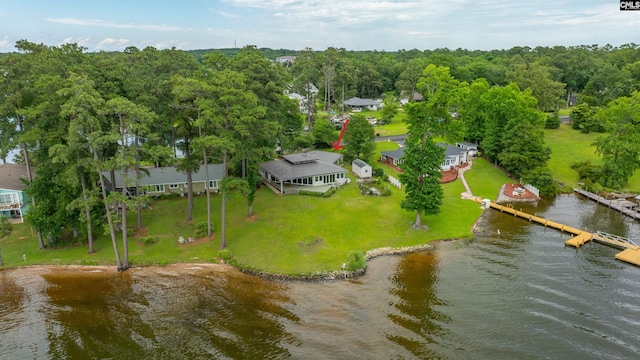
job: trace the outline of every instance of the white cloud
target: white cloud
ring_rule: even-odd
[[[241,17],[237,15],[232,13],[220,10],[214,9],[216,8],[212,8],[208,10],[221,16],[226,18],[235,19],[239,18]]]
[[[130,40],[126,39],[125,39],[104,38],[106,39],[100,40],[97,44],[97,48],[102,50],[117,49],[121,49],[126,47],[130,42]]]
[[[85,38],[79,38],[67,37],[62,40],[59,45],[72,43],[76,43],[79,46],[89,48],[93,45],[92,39],[87,37]]]
[[[127,24],[112,22],[96,19],[61,18],[47,18],[44,20],[51,22],[70,25],[85,26],[94,26],[124,29],[132,29],[156,31],[181,31],[190,29],[179,26],[160,24]]]

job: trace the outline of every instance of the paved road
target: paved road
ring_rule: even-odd
[[[403,135],[383,136],[376,136],[375,140],[376,142],[389,141],[393,141],[397,143],[401,146],[403,146],[404,142],[408,135],[406,134],[401,134]]]

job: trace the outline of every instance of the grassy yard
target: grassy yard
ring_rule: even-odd
[[[464,189],[460,180],[444,185],[445,198],[441,213],[436,216],[424,216],[423,220],[429,230],[412,230],[408,223],[415,220],[415,214],[401,209],[399,204],[405,194],[392,186],[392,195],[388,197],[370,197],[360,195],[354,182],[345,186],[330,198],[319,198],[304,196],[278,196],[263,186],[258,192],[254,207],[255,217],[246,218],[247,205],[245,200],[234,196],[228,205],[227,244],[237,261],[255,268],[276,273],[306,273],[339,269],[351,250],[363,251],[384,246],[398,247],[423,244],[433,240],[472,237],[471,227],[481,212],[478,204],[459,198]],[[213,213],[216,231],[212,240],[201,239],[189,244],[178,244],[177,240],[180,235],[186,238],[193,235],[193,224],[206,220],[206,198],[202,196],[195,199],[194,222],[186,222],[186,199],[178,199],[157,201],[142,213],[147,233],[157,239],[156,244],[144,245],[132,238],[129,246],[130,260],[133,265],[146,265],[184,262],[215,261],[219,247],[220,209],[220,198],[217,194],[213,199]],[[16,225],[11,236],[0,241],[5,266],[49,264],[76,264],[85,265],[114,263],[111,241],[102,233],[95,244],[96,253],[89,255],[85,244],[62,249],[38,250],[35,236],[27,225]],[[495,194],[501,184],[496,183]],[[133,225],[133,211],[129,223]]]
[[[548,163],[550,169],[553,174],[555,179],[564,183],[572,187],[576,185],[578,181],[578,173],[569,167],[574,162],[588,160],[595,164],[601,163],[600,157],[595,152],[595,147],[590,145],[600,136],[604,136],[606,134],[594,133],[584,134],[579,131],[572,129],[570,125],[563,124],[559,129],[549,129],[545,130],[545,140],[547,144],[552,150],[551,158]],[[640,170],[637,170],[629,181],[625,191],[640,192]]]

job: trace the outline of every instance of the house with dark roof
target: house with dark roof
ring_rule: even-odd
[[[145,194],[150,195],[159,195],[175,193],[179,194],[183,196],[188,193],[187,177],[185,173],[179,171],[174,167],[159,167],[155,168],[145,168],[141,169],[141,173],[140,186]],[[200,169],[196,172],[192,173],[192,183],[194,193],[204,193],[207,187],[212,191],[217,192],[220,186],[220,182],[223,177],[223,164],[208,164],[209,181],[207,185],[206,177],[205,166],[201,165]],[[109,191],[121,191],[126,183],[128,189],[131,194],[135,194],[135,174],[134,170],[129,170],[125,179],[119,171],[115,171],[115,184],[111,183],[110,172],[103,172],[102,174]]]
[[[27,167],[25,165],[5,163],[0,165],[0,217],[7,217],[17,219],[23,223],[23,218],[27,211],[29,206],[29,197],[23,192],[26,187],[25,181],[28,179]]]
[[[358,112],[365,110],[374,111],[378,111],[383,105],[383,100],[365,99],[354,97],[343,102],[344,106],[348,107],[351,111]]]
[[[277,192],[285,195],[287,187],[324,187],[328,188],[338,186],[347,182],[346,173],[348,171],[341,167],[343,160],[343,155],[324,151],[311,151],[309,152],[285,155],[280,159],[265,162],[260,164],[259,171],[264,183],[269,185]]]
[[[468,161],[470,157],[469,151],[459,147],[443,143],[437,143],[437,145],[445,150],[445,157],[440,166],[441,170],[448,170],[460,166]],[[404,156],[404,148],[399,148],[393,151],[381,152],[381,156],[380,161],[393,166],[399,166],[402,161],[402,157]]]

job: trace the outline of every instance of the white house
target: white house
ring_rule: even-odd
[[[437,143],[437,145],[445,150],[445,157],[440,166],[441,170],[447,170],[460,166],[468,161],[469,157],[469,153],[467,150],[454,146],[442,143]],[[395,150],[386,152],[381,152],[381,162],[398,167],[402,161],[402,157],[404,154],[404,148],[400,148]]]
[[[468,151],[469,156],[476,156],[478,152],[478,145],[474,143],[468,142],[459,142],[455,144],[457,147]]]
[[[295,62],[296,58],[296,56],[292,56],[284,55],[286,56],[282,56],[276,57],[275,62],[276,62],[280,64],[288,64],[286,63],[292,64]]]
[[[362,160],[358,159],[357,159],[352,162],[352,171],[359,177],[364,179],[365,178],[370,178],[372,175],[372,167],[368,164]]]
[[[303,90],[303,95],[295,92],[289,93],[287,91],[287,96],[291,99],[295,100],[298,104],[299,110],[302,114],[308,114],[314,103],[316,98],[319,91],[315,85],[311,83],[307,83]]]

